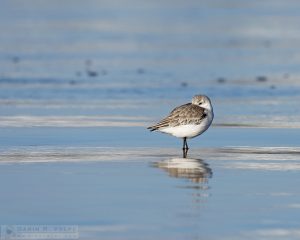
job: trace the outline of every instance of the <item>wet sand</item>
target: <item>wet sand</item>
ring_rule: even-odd
[[[298,239],[298,214],[300,193],[297,189],[300,161],[299,157],[300,149],[295,143],[300,139],[298,131],[286,135],[286,129],[260,129],[249,134],[253,129],[230,129],[214,128],[201,138],[190,141],[191,148],[187,159],[181,158],[181,142],[168,136],[161,139],[160,135],[149,135],[144,128],[138,129],[134,128],[90,129],[36,129],[20,128],[11,140],[13,128],[1,130],[0,179],[0,186],[2,190],[0,222],[6,225],[36,225],[78,225],[80,239],[104,238],[109,239],[177,239],[196,238],[215,239]],[[117,131],[123,136],[133,134],[136,138],[126,142],[123,138],[111,139],[111,135]],[[273,141],[275,135],[280,135],[285,147],[279,142]],[[234,131],[224,148],[224,141],[232,130]],[[240,144],[236,143],[237,136],[247,135],[246,139],[239,138]],[[256,140],[260,136],[264,136],[264,145]],[[203,147],[197,147],[203,139]],[[33,134],[29,142],[28,134]]]
[[[300,193],[298,189],[300,164],[300,113],[299,108],[300,94],[298,45],[299,41],[300,4],[295,1],[201,1],[125,1],[76,1],[69,2],[27,0],[26,4],[17,0],[4,0],[0,12],[0,105],[0,226],[31,225],[78,225],[79,239],[213,239],[247,240],[300,239],[299,227]],[[176,106],[190,101],[192,96],[201,93],[211,96],[215,114],[213,126],[202,136],[189,141],[190,150],[187,159],[181,158],[181,140],[165,135],[147,131],[146,127],[160,119]]]
[[[274,160],[272,154],[266,153],[269,158],[257,160],[255,155],[247,154],[247,158],[239,153],[237,163],[233,163],[229,153],[227,158],[216,160],[192,159],[181,159],[177,156],[158,156],[139,159],[130,152],[126,159],[118,157],[119,152],[114,149],[115,160],[98,161],[96,156],[91,160],[68,163],[68,157],[62,156],[63,162],[1,164],[1,187],[2,191],[1,210],[1,222],[8,224],[63,224],[79,225],[80,239],[106,238],[111,239],[151,239],[155,238],[162,239],[206,238],[215,239],[268,239],[281,238],[298,239],[297,228],[299,191],[295,190],[298,180],[299,160],[286,153],[281,155],[281,160]],[[49,159],[49,153],[41,151],[37,159]],[[55,151],[50,154],[56,155],[56,161],[61,160],[59,151]],[[286,164],[297,167],[285,169]],[[35,154],[30,151],[21,154],[28,155]],[[251,168],[254,163],[257,167]],[[274,163],[278,168],[273,168]]]

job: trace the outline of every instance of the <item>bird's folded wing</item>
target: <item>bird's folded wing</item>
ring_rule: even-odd
[[[189,103],[184,105],[183,105],[176,108],[172,110],[170,114],[167,117],[163,119],[158,123],[148,128],[152,131],[156,130],[160,128],[170,127],[174,127],[179,125],[196,124],[200,124],[201,120],[206,117],[205,110],[205,109],[199,106]]]

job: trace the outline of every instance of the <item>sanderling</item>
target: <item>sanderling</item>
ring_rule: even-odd
[[[214,117],[213,110],[210,99],[204,95],[197,95],[192,98],[192,102],[177,107],[171,111],[169,115],[156,124],[147,128],[153,131],[157,130],[164,133],[170,134],[176,137],[183,139],[183,154],[185,158],[188,150],[187,138],[193,138],[200,135],[208,129],[212,122]]]

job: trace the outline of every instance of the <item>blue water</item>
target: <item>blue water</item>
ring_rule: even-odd
[[[69,1],[5,0],[1,2],[0,15],[0,217],[0,225],[78,225],[81,239],[242,239],[299,239],[299,222],[300,196],[297,188],[299,181],[299,132],[300,124],[299,39],[300,2],[294,1],[193,1],[112,1],[80,0]],[[181,159],[181,140],[165,135],[147,131],[146,127],[162,118],[175,107],[190,101],[194,94],[206,94],[211,98],[215,114],[213,126],[200,137],[189,141],[189,160]]]
[[[217,162],[210,160],[208,166],[212,169],[213,177],[208,179],[206,183],[193,183],[188,180],[172,178],[159,169],[150,167],[147,161],[130,162],[117,162],[54,164],[2,165],[0,172],[2,193],[1,204],[1,223],[5,224],[48,225],[63,224],[78,225],[83,238],[90,233],[84,227],[95,226],[101,229],[93,233],[95,237],[118,239],[139,239],[146,235],[150,239],[156,238],[161,239],[207,238],[220,239],[226,238],[247,239],[244,235],[248,235],[256,239],[273,239],[276,235],[276,229],[292,230],[299,228],[298,217],[298,209],[292,205],[299,202],[299,191],[294,188],[298,181],[298,172],[251,170],[240,170],[219,168]],[[275,232],[268,238],[264,238],[256,231],[270,229]],[[110,227],[110,230],[100,230],[106,227]],[[292,236],[288,239],[298,239]]]

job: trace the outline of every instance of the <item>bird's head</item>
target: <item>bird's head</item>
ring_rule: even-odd
[[[212,108],[210,99],[207,96],[203,95],[197,95],[192,98],[192,104],[198,105],[199,106],[203,108],[210,109]]]

